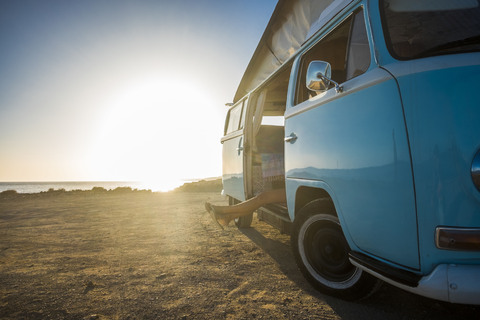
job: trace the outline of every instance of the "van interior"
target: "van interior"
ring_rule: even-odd
[[[285,188],[284,155],[284,118],[291,64],[289,64],[269,81],[255,92],[253,97],[255,105],[252,124],[253,145],[251,154],[253,195],[257,195],[262,192],[268,190]]]

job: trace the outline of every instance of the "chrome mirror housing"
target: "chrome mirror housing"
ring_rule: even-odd
[[[335,84],[336,93],[342,92],[342,87],[337,83],[331,79],[331,66],[328,62],[320,61],[312,61],[309,65],[307,70],[306,77],[306,87],[310,90],[321,93],[327,91],[331,83]]]

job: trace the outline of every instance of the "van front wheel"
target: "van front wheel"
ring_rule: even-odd
[[[291,239],[293,251],[297,264],[305,277],[315,288],[324,293],[347,300],[356,300],[370,295],[379,285],[379,280],[350,263],[348,255],[351,250],[343,234],[338,218],[328,212],[331,205],[325,206],[323,200],[314,200],[301,209],[294,222]]]

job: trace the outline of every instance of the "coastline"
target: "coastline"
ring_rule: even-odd
[[[50,194],[73,193],[103,193],[108,192],[117,193],[140,192],[220,192],[222,189],[222,183],[220,178],[210,178],[196,181],[192,181],[186,182],[179,186],[169,191],[163,191],[153,190],[142,183],[137,182],[119,181],[96,181],[64,182],[0,182],[0,196],[19,194],[25,195],[30,194]]]
[[[31,181],[33,182],[27,181],[23,182],[0,182],[0,193],[9,190],[14,190],[18,193],[24,193],[28,194],[45,192],[51,189],[57,190],[64,189],[65,191],[84,190],[90,190],[95,187],[101,187],[107,189],[114,189],[118,187],[129,187],[136,188],[139,184],[138,182],[130,181]]]

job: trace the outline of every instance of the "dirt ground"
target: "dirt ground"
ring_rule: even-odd
[[[63,194],[17,195],[0,199],[0,319],[370,319],[480,319],[480,308],[438,302],[407,293],[386,284],[374,295],[360,302],[347,302],[317,293],[304,279],[293,261],[288,237],[265,223],[255,219],[251,228],[239,230],[233,224],[224,230],[218,229],[203,208],[203,201],[208,200],[224,204],[226,199],[214,193],[156,193],[96,194],[92,193],[76,194],[67,192]]]

